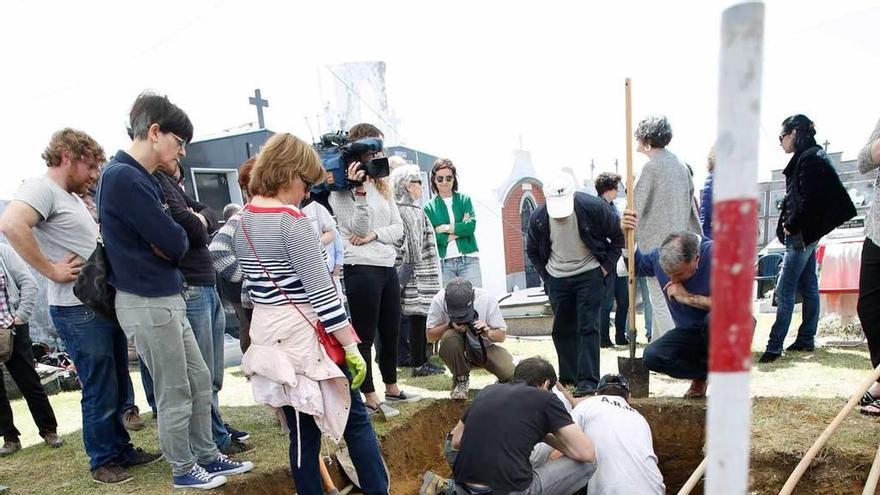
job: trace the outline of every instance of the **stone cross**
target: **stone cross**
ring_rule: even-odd
[[[255,89],[255,97],[249,97],[249,103],[257,107],[258,123],[258,129],[265,129],[263,110],[263,108],[269,106],[269,102],[261,97],[261,93],[260,89]]]
[[[827,152],[828,148],[829,144],[830,146],[830,141],[826,139],[823,143],[824,150]]]

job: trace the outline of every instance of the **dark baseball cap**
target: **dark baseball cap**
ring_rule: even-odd
[[[612,386],[622,388],[629,392],[629,388],[628,381],[624,375],[611,373],[613,374],[607,374],[601,377],[597,387],[597,392],[601,392],[604,387]]]
[[[451,321],[455,323],[466,323],[474,320],[476,315],[474,309],[474,289],[471,283],[467,280],[461,277],[455,277],[446,285],[445,294],[446,309]]]

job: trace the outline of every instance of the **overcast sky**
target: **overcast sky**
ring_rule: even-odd
[[[512,151],[521,136],[542,176],[566,165],[587,176],[591,158],[599,171],[624,158],[623,79],[633,77],[635,120],[648,113],[666,113],[675,129],[670,149],[697,168],[697,187],[701,186],[706,154],[715,137],[720,16],[729,1],[647,2],[455,2],[273,2],[264,1],[34,2],[6,0],[0,8],[0,43],[4,69],[0,84],[4,98],[0,134],[4,154],[0,198],[8,198],[23,178],[44,173],[40,154],[52,132],[64,126],[80,128],[98,139],[109,153],[126,146],[125,119],[135,95],[147,88],[166,94],[191,115],[197,139],[256,120],[247,98],[258,86],[271,104],[265,116],[268,128],[310,137],[304,118],[320,113],[319,73],[325,65],[353,61],[386,61],[388,103],[400,120],[399,130],[407,145],[456,160],[465,178],[464,189],[500,184],[512,165]],[[851,158],[864,143],[879,116],[880,44],[877,40],[880,6],[872,0],[800,1],[771,0],[767,5],[762,116],[761,168],[765,175],[786,162],[776,141],[782,119],[799,111],[816,120],[819,138]]]

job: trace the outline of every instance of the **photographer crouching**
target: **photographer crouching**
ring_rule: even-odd
[[[481,288],[474,288],[466,278],[457,277],[450,280],[445,289],[440,291],[433,297],[427,318],[427,339],[432,342],[439,341],[439,355],[453,373],[453,387],[450,398],[457,400],[466,400],[469,384],[469,374],[472,367],[484,368],[498,378],[499,382],[506,382],[513,376],[514,368],[512,357],[509,352],[497,344],[503,342],[506,337],[506,326],[496,298]]]

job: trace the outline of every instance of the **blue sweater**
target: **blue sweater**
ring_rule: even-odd
[[[697,269],[693,276],[684,283],[683,287],[692,294],[703,296],[710,296],[710,283],[712,252],[713,241],[704,238],[701,242],[700,249],[700,258]],[[664,291],[664,297],[668,305],[672,317],[677,328],[700,328],[704,322],[708,312],[704,310],[683,304],[669,298]],[[643,276],[656,277],[660,286],[664,287],[669,282],[669,278],[661,268],[659,262],[659,248],[646,253],[636,250],[636,276]]]
[[[104,168],[98,187],[98,208],[101,232],[110,266],[109,284],[118,290],[146,297],[162,297],[181,293],[184,279],[176,264],[188,250],[189,246],[186,231],[170,217],[158,182],[135,159],[123,151],[119,151]],[[158,249],[173,261],[168,261],[154,254],[153,247]]]

